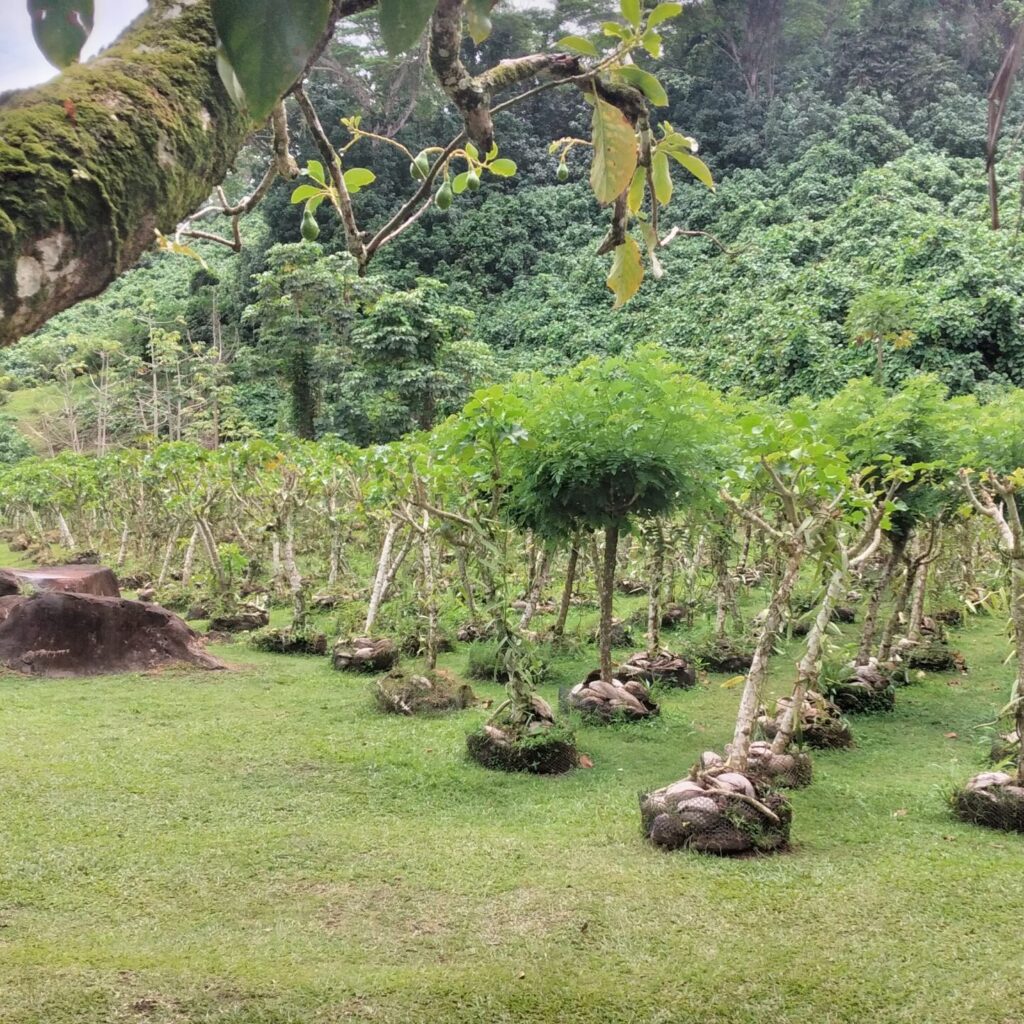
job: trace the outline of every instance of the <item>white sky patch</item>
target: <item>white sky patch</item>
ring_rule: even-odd
[[[31,21],[25,0],[0,0],[0,91],[23,88],[43,83],[59,73],[45,59],[39,51],[32,36]],[[83,51],[83,59],[87,59],[112,42],[131,21],[146,8],[146,0],[96,0],[94,29]]]
[[[58,73],[45,59],[39,51],[32,36],[31,21],[25,0],[0,0],[0,92],[34,86],[49,80]],[[146,0],[95,0],[95,22],[93,31],[83,50],[83,61],[95,55],[100,49],[114,41],[124,28],[146,8]],[[513,9],[552,8],[555,0],[504,0],[505,6]]]

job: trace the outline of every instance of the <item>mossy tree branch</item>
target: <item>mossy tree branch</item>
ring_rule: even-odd
[[[223,180],[252,127],[228,97],[217,72],[213,27],[208,0],[150,0],[150,6],[110,48],[85,64],[75,65],[47,85],[7,94],[0,99],[0,345],[10,344],[64,309],[99,292],[153,245],[155,231],[169,232],[197,208]],[[327,45],[336,19],[373,7],[376,0],[335,0],[331,20],[322,42]]]

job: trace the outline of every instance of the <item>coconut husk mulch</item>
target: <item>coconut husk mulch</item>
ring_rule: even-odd
[[[651,698],[647,687],[642,681],[614,679],[609,683],[601,680],[599,669],[588,674],[585,680],[571,688],[565,695],[565,704],[567,708],[581,713],[586,719],[602,723],[621,721],[637,721],[656,716],[660,713],[660,708]]]
[[[616,590],[620,593],[627,596],[638,596],[648,593],[648,585],[644,580],[637,578],[621,578],[616,583]]]
[[[398,714],[407,716],[437,714],[460,710],[475,704],[477,699],[470,686],[460,682],[448,672],[438,669],[421,673],[410,673],[397,668],[373,683],[373,695],[379,709],[385,713]]]
[[[790,789],[803,788],[811,784],[813,777],[813,761],[807,752],[792,750],[779,754],[772,752],[770,743],[763,741],[754,741],[749,746],[746,774],[762,782],[770,788],[785,788]],[[725,758],[714,751],[705,751],[701,756],[700,764],[703,769],[724,770]],[[731,744],[725,747],[726,756],[730,754]]]
[[[693,608],[677,603],[670,603],[665,606],[662,611],[661,622],[661,628],[670,630],[692,622],[693,614]]]
[[[802,706],[798,727],[793,740],[816,749],[843,749],[853,745],[852,734],[848,723],[843,719],[840,709],[823,695],[814,691],[807,691]],[[774,740],[784,715],[792,705],[792,696],[777,699],[775,715],[769,715],[763,707],[756,722],[763,736]]]
[[[953,607],[943,609],[933,612],[930,618],[934,620],[935,622],[947,627],[958,628],[962,626],[964,621],[964,614],[961,609]]]
[[[486,625],[474,622],[468,622],[459,627],[456,632],[456,638],[459,642],[470,643],[492,637],[495,632],[493,624]]]
[[[955,815],[963,821],[1005,831],[1024,832],[1024,780],[1005,772],[983,772],[969,780],[965,786],[952,794],[951,803]]]
[[[616,675],[624,681],[635,680],[649,685],[658,684],[669,688],[688,689],[693,688],[697,682],[697,674],[694,665],[682,656],[663,650],[651,659],[644,650],[634,654],[616,669]]]
[[[376,638],[359,637],[351,639],[339,639],[335,644],[331,657],[333,668],[340,671],[361,672],[387,672],[395,666],[399,659],[399,650],[394,641],[387,638]]]
[[[508,715],[494,719],[467,736],[467,752],[471,759],[487,769],[546,775],[566,773],[578,765],[579,759],[572,732],[556,723],[550,705],[537,695],[533,695],[525,721],[513,722]]]
[[[845,714],[867,714],[891,712],[895,705],[895,693],[890,666],[884,666],[873,657],[868,664],[859,666],[852,664],[845,666],[838,679],[824,685],[825,696]]]
[[[690,776],[665,787],[640,796],[641,821],[644,834],[653,844],[667,850],[689,849],[697,852],[722,855],[738,855],[779,851],[788,846],[792,814],[791,808],[785,797],[772,791],[760,780],[750,774],[721,769],[695,770]]]
[[[213,633],[229,633],[246,632],[264,628],[269,624],[269,616],[267,610],[256,606],[246,606],[235,611],[218,613],[211,616],[208,623],[208,630]]]
[[[270,653],[313,655],[323,656],[327,651],[327,638],[324,633],[313,630],[295,630],[288,628],[267,628],[254,632],[248,641],[255,649]]]
[[[402,654],[412,657],[418,657],[427,654],[428,640],[426,635],[422,633],[410,633],[401,640],[400,649]],[[448,636],[438,635],[435,639],[435,652],[440,653],[451,653],[454,649],[454,644]]]

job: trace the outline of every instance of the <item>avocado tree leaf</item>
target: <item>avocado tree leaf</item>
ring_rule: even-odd
[[[673,148],[669,153],[673,158],[710,189],[715,191],[715,184],[710,170],[704,162],[694,155]]]
[[[585,38],[577,35],[567,35],[559,40],[554,46],[558,49],[564,49],[590,57],[598,57],[599,53],[598,49],[592,42]]]
[[[478,45],[488,38],[492,30],[492,22],[490,16],[490,12],[497,0],[469,0],[466,8],[467,28],[472,40]]]
[[[590,180],[595,196],[602,205],[610,203],[629,186],[637,165],[637,152],[635,130],[621,110],[597,96],[595,100],[592,127],[592,139],[594,151]]]
[[[625,241],[615,248],[612,266],[606,282],[608,287],[615,295],[614,307],[619,308],[629,301],[639,289],[644,276],[643,264],[639,244],[631,237],[627,237]]]
[[[658,79],[652,74],[634,65],[627,65],[617,69],[617,75],[631,85],[639,89],[656,106],[668,106],[668,97],[666,91]]]
[[[379,14],[381,34],[388,51],[393,55],[401,53],[411,48],[418,42],[432,15],[436,6],[437,0],[379,0]]]
[[[247,110],[255,121],[264,121],[278,101],[300,76],[325,32],[331,9],[331,0],[291,0],[287,5],[275,0],[210,0],[213,20],[221,45],[245,96]]]
[[[653,28],[665,21],[682,13],[683,9],[683,4],[675,2],[664,2],[658,4],[651,13],[647,23],[649,28]]]
[[[662,206],[666,205],[670,202],[673,191],[673,186],[667,154],[659,149],[653,153],[651,162],[652,176],[656,198]]]
[[[644,167],[637,167],[631,182],[627,198],[627,203],[629,211],[634,214],[638,212],[642,206],[646,181],[646,173]]]
[[[642,9],[642,0],[620,0],[620,10],[626,20],[636,28],[640,25]]]
[[[27,8],[31,19],[33,36],[40,50],[49,63],[60,69],[65,68],[79,59],[82,47],[92,31],[94,16],[94,0],[28,0]]]
[[[364,187],[376,180],[376,175],[370,169],[358,167],[353,167],[344,172],[343,177],[346,187],[351,194],[357,193]]]

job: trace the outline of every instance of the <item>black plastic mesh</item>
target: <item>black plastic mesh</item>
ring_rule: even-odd
[[[558,699],[560,709],[563,713],[574,711],[590,722],[597,724],[639,721],[661,714],[659,705],[652,700],[645,684],[636,680],[623,683],[617,680],[610,684],[601,684],[599,670],[589,674],[584,682],[570,688],[559,688]]]
[[[852,714],[870,714],[891,712],[895,705],[895,689],[890,685],[879,689],[861,681],[852,680],[834,684],[828,688],[826,695],[842,712]]]
[[[562,774],[575,768],[580,760],[575,746],[564,729],[545,730],[532,734],[517,735],[495,726],[485,726],[467,736],[467,749],[470,757],[485,768],[510,772],[524,772],[543,775]]]
[[[422,674],[410,674],[397,669],[373,683],[372,693],[379,709],[387,713],[407,715],[436,714],[460,710],[477,702],[475,695],[467,684],[460,683],[446,672],[439,670]]]
[[[789,839],[792,813],[788,801],[780,794],[772,792],[756,779],[736,773],[726,773],[713,780],[685,779],[659,790],[640,795],[641,824],[645,835],[655,845],[668,850],[689,849],[697,852],[724,855],[736,855],[771,852],[785,848]],[[734,777],[746,779],[747,786],[733,789],[728,783]]]
[[[954,792],[951,803],[955,814],[963,821],[1005,831],[1024,832],[1024,787],[1014,784],[1012,778],[1009,784],[978,786],[977,782],[985,776],[979,776],[969,782],[967,786]]]

